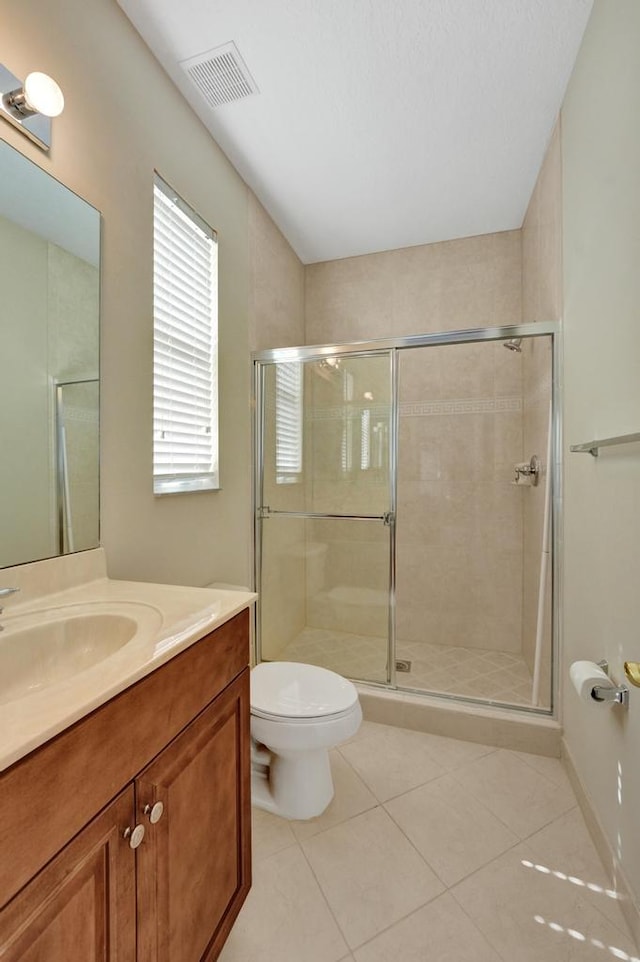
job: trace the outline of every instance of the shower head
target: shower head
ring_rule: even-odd
[[[330,379],[339,374],[341,365],[340,358],[331,356],[323,358],[316,362],[315,368],[317,372],[326,379]]]
[[[514,352],[521,353],[522,350],[521,346],[522,338],[513,338],[503,342],[503,346],[509,350]]]

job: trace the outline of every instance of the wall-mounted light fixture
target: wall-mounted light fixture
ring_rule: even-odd
[[[40,72],[31,72],[23,82],[0,63],[0,116],[19,129],[42,149],[48,150],[51,143],[51,118],[59,115],[64,107],[64,97],[58,84],[49,76]]]

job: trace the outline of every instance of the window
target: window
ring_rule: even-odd
[[[301,480],[302,466],[303,424],[303,371],[301,362],[282,362],[276,365],[276,480],[278,484],[296,483]]]
[[[219,488],[218,443],[217,357],[217,234],[156,174],[154,188],[154,494],[162,494]]]

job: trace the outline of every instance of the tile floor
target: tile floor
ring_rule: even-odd
[[[532,678],[524,659],[518,654],[489,650],[397,641],[397,658],[411,660],[411,672],[397,674],[397,687],[454,694],[512,705],[531,705]],[[382,682],[386,680],[387,639],[307,627],[280,654],[280,660],[300,661],[327,667],[347,677]]]
[[[366,722],[356,736],[332,753],[336,797],[322,817],[305,822],[290,822],[254,809],[254,885],[222,954],[220,962],[603,962],[639,960],[615,896],[587,832],[560,761]]]

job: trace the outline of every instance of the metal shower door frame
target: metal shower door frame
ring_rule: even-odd
[[[552,338],[552,588],[551,596],[552,616],[551,703],[549,710],[525,706],[508,706],[508,710],[546,716],[555,716],[556,712],[561,616],[560,593],[560,535],[562,515],[561,498],[562,439],[561,422],[561,322],[549,321],[494,327],[474,328],[375,340],[271,349],[253,353],[254,376],[253,387],[253,449],[255,453],[253,487],[254,545],[254,590],[260,595],[262,584],[262,522],[261,509],[264,478],[264,365],[284,362],[321,360],[331,357],[350,357],[389,354],[391,398],[389,469],[391,522],[390,527],[388,666],[388,681],[384,683],[361,680],[374,688],[396,689],[396,522],[398,467],[399,419],[398,369],[400,352],[409,349],[537,337],[546,335]],[[460,703],[486,705],[486,700],[431,692],[418,693]],[[261,660],[261,651],[259,598],[256,607],[255,630],[255,652],[256,664]],[[417,689],[400,689],[418,694]],[[340,516],[340,520],[348,520],[348,516]]]
[[[350,358],[388,355],[389,364],[390,406],[389,425],[389,464],[388,481],[389,499],[388,510],[381,515],[352,515],[297,511],[265,511],[263,494],[264,486],[265,368],[273,364],[296,361],[308,362],[328,357],[327,353],[273,358],[262,356],[280,352],[265,352],[253,356],[254,369],[253,432],[255,454],[253,488],[254,540],[254,589],[259,596],[255,608],[255,623],[254,630],[256,663],[262,662],[261,606],[263,539],[263,524],[267,517],[287,517],[307,520],[379,521],[389,528],[389,575],[387,653],[387,680],[382,683],[367,679],[353,679],[360,682],[378,687],[396,688],[395,645],[395,577],[396,525],[395,521],[397,481],[396,466],[397,438],[397,357],[394,350],[388,349],[345,351]],[[286,350],[305,351],[301,348]]]

